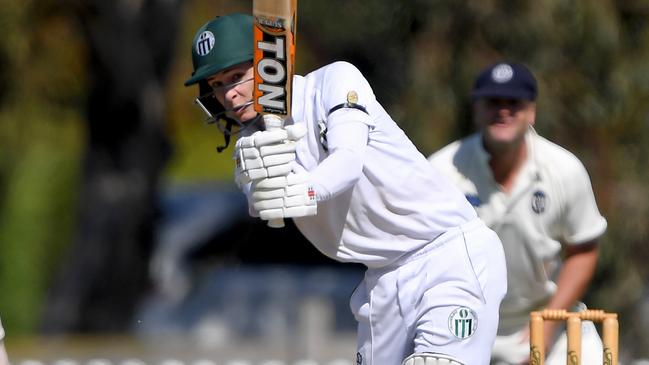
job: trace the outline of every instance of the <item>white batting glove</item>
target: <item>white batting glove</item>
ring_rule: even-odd
[[[251,196],[254,208],[258,211],[261,219],[266,220],[281,218],[291,218],[317,215],[317,207],[316,192],[309,183],[309,174],[306,172],[292,173],[288,175],[265,179],[253,182],[253,192]]]
[[[295,158],[295,150],[297,145],[297,141],[305,135],[306,131],[304,125],[292,125],[282,129],[276,129],[268,131],[259,131],[254,133],[248,137],[243,137],[238,140],[235,147],[234,158],[236,162],[235,181],[239,187],[251,181],[270,177],[285,176],[291,172],[291,166]]]

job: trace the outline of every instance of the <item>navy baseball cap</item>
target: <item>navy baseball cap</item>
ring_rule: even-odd
[[[531,72],[522,64],[511,62],[499,62],[488,67],[479,74],[475,82],[471,95],[473,99],[490,98],[502,98],[518,100],[524,100],[535,101],[537,94],[537,81]]]

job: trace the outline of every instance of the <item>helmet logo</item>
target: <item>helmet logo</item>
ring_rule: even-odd
[[[500,64],[493,69],[491,75],[493,80],[498,83],[504,83],[509,81],[512,79],[514,72],[511,66],[507,64]]]
[[[196,43],[196,53],[201,56],[207,55],[213,48],[215,44],[215,38],[212,32],[208,31],[203,31],[198,37]]]

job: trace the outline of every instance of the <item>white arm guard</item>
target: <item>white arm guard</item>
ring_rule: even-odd
[[[354,186],[362,175],[369,136],[369,128],[364,118],[368,117],[366,113],[356,110],[341,110],[331,113],[327,135],[329,154],[312,172],[312,180],[318,192],[320,201],[329,199]]]
[[[467,365],[462,362],[450,356],[442,354],[436,353],[416,353],[406,358],[402,363],[402,365]]]

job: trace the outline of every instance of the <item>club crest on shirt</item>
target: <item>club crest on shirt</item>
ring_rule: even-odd
[[[358,96],[357,92],[352,90],[347,93],[347,103],[352,104],[357,104],[358,102]]]
[[[472,336],[476,331],[478,323],[478,318],[476,313],[471,309],[467,307],[459,307],[450,314],[448,321],[448,327],[451,333],[456,337],[460,339],[466,339]]]
[[[540,214],[544,212],[546,208],[547,204],[547,199],[546,194],[542,191],[538,190],[532,195],[531,206],[532,210],[537,214]]]

